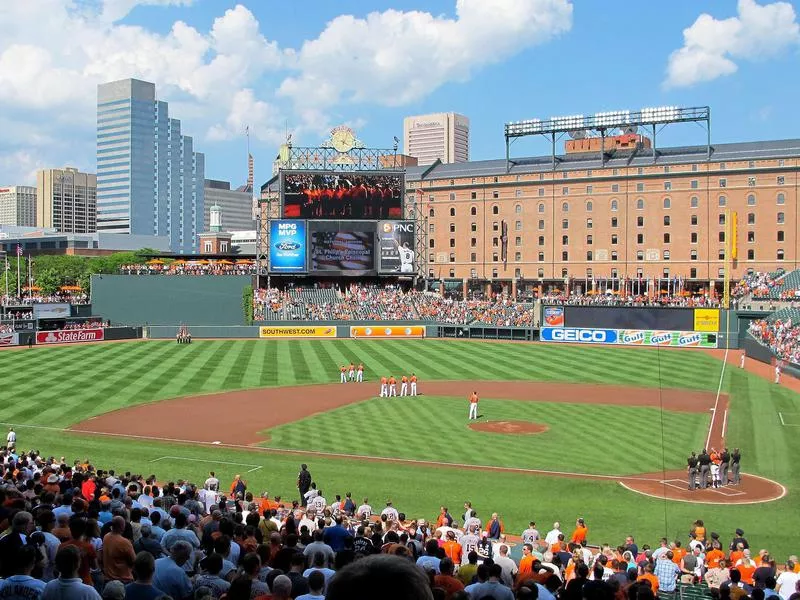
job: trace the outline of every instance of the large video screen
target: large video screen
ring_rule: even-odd
[[[348,219],[369,220],[402,219],[402,197],[404,182],[401,174],[394,173],[390,174],[377,172],[290,172],[282,172],[282,217],[292,219]]]
[[[415,223],[411,221],[383,221],[378,224],[378,271],[383,274],[415,274]]]
[[[375,258],[374,254],[375,236],[374,223],[343,222],[335,221],[314,221],[309,223],[309,254],[310,272],[326,272],[330,274],[357,275],[375,272]]]

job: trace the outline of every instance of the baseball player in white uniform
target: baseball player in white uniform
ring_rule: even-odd
[[[397,395],[397,390],[396,381],[394,377],[395,376],[391,376],[389,380],[389,396],[392,397],[396,397]]]
[[[348,378],[351,382],[355,380],[355,365],[351,362],[349,367]]]
[[[388,397],[388,386],[387,381],[389,380],[385,377],[382,377],[381,380],[380,388],[380,392],[379,396],[382,397]]]
[[[410,395],[413,396],[417,396],[417,378],[416,376],[413,372],[412,375],[410,379],[410,388],[411,392]]]
[[[781,366],[779,362],[775,364],[775,378],[774,382],[775,384],[779,384],[780,383],[781,371]]]
[[[340,383],[346,383],[347,381],[346,374],[346,370],[344,365],[343,364],[340,368]]]
[[[398,247],[397,247],[400,259],[400,273],[413,273],[414,251],[408,248],[407,242],[404,242],[402,246],[398,242]]]
[[[407,376],[403,375],[401,379],[401,383],[400,396],[407,396],[408,394],[408,380]]]
[[[356,378],[356,382],[360,383],[363,382],[363,373],[364,369],[363,364],[359,364],[357,369]]]

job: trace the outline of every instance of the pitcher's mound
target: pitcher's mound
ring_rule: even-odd
[[[489,421],[485,422],[474,422],[469,424],[470,429],[477,431],[506,434],[521,435],[539,434],[548,431],[549,427],[545,425],[526,421]]]

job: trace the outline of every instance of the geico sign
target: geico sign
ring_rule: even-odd
[[[611,344],[617,342],[617,330],[599,329],[559,328],[543,328],[541,334],[542,340],[547,341],[590,343],[604,343]]]

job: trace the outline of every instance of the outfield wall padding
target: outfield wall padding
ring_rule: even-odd
[[[256,326],[204,326],[189,326],[188,328],[191,335],[194,339],[258,339],[259,335],[259,328]],[[176,324],[175,326],[151,326],[147,328],[147,337],[154,339],[175,339],[179,328]]]
[[[94,275],[91,279],[93,313],[116,324],[137,326],[146,325],[172,325],[184,323],[195,325],[244,325],[243,294],[244,288],[252,284],[251,276],[148,276],[126,275]]]

